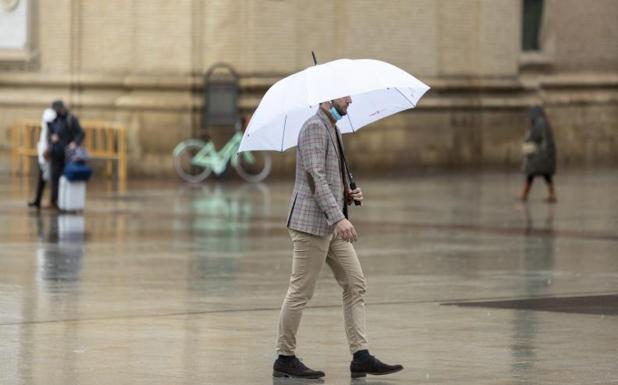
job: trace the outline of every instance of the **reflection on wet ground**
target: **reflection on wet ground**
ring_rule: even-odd
[[[368,282],[368,327],[371,349],[387,361],[400,361],[407,370],[387,377],[351,381],[338,286],[326,268],[300,328],[298,353],[307,365],[327,372],[324,384],[593,384],[617,382],[618,306],[618,174],[596,171],[561,173],[557,179],[559,202],[553,206],[543,203],[543,184],[534,187],[529,204],[521,204],[513,199],[521,184],[520,175],[495,173],[445,174],[393,179],[361,179],[367,200],[362,208],[352,208],[352,219],[361,235],[357,248]],[[290,242],[284,226],[292,185],[289,180],[260,185],[210,181],[198,187],[157,180],[130,182],[127,191],[119,194],[110,183],[89,184],[86,212],[79,214],[33,213],[24,206],[31,189],[29,180],[0,177],[0,375],[0,384],[291,384],[308,382],[271,378],[275,327],[290,268]],[[569,312],[553,311],[562,306]]]

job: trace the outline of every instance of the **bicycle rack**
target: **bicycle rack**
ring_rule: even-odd
[[[202,128],[206,129],[212,126],[234,126],[239,120],[238,102],[239,90],[239,76],[237,72],[230,64],[224,63],[216,63],[208,69],[204,76],[204,102],[203,121]]]

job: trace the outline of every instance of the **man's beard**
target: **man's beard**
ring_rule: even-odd
[[[340,115],[343,116],[347,115],[347,111],[342,111],[340,107],[337,104],[333,103],[334,108],[335,108]]]

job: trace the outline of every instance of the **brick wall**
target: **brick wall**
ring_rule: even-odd
[[[610,0],[590,0],[586,1],[570,0],[547,0],[545,21],[546,25],[542,42],[545,46],[549,57],[556,71],[611,72],[615,73],[618,69],[618,1]]]
[[[540,67],[531,70],[521,64],[521,2],[517,0],[319,0],[308,2],[300,0],[179,0],[31,0],[37,15],[34,27],[37,56],[28,63],[3,63],[0,54],[0,148],[7,148],[5,131],[10,123],[21,118],[36,118],[51,99],[64,98],[81,117],[119,121],[129,128],[130,171],[134,174],[172,174],[171,150],[177,142],[195,133],[201,124],[202,75],[214,62],[227,61],[241,72],[243,91],[240,102],[243,112],[250,113],[269,85],[279,78],[311,64],[311,50],[315,50],[321,62],[341,57],[383,59],[409,71],[434,87],[415,110],[386,119],[345,140],[352,151],[351,160],[362,169],[426,167],[515,167],[519,162],[519,143],[525,127],[526,107],[542,101],[548,105],[558,133],[560,163],[572,165],[617,163],[618,143],[612,139],[618,132],[618,120],[616,116],[618,51],[614,49],[617,33],[618,2],[611,0],[546,0]],[[294,151],[278,156],[274,171],[285,174],[293,168]],[[213,135],[220,144],[225,140],[225,133]]]

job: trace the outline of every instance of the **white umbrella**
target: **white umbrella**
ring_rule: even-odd
[[[298,135],[303,124],[311,115],[315,114],[320,103],[346,96],[352,96],[352,102],[345,117],[336,123],[342,133],[349,133],[373,122],[401,111],[415,107],[419,99],[428,91],[430,87],[398,67],[382,61],[369,59],[340,59],[330,62],[313,66],[278,81],[266,92],[254,114],[245,132],[238,152],[263,150],[282,151],[297,145]]]

